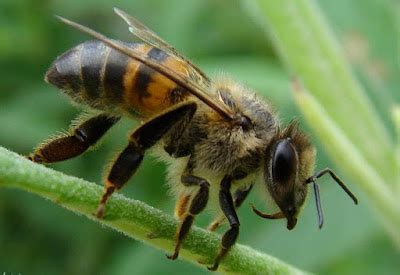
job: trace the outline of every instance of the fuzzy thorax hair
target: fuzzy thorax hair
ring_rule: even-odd
[[[201,108],[197,120],[198,126],[206,131],[207,138],[197,143],[195,155],[197,164],[205,168],[227,174],[239,168],[249,173],[260,166],[262,153],[276,133],[277,125],[276,116],[272,110],[271,106],[260,98],[253,92],[247,89],[224,75],[215,81],[215,90],[219,100],[220,100],[230,108],[235,115],[248,117],[252,124],[250,129],[244,129],[237,125],[233,125],[223,120],[218,114],[211,112],[206,108]]]

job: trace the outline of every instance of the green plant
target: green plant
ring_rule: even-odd
[[[0,146],[0,187],[17,188],[42,196],[78,214],[84,215],[90,219],[112,228],[128,236],[169,252],[174,248],[174,238],[177,222],[170,216],[139,201],[128,199],[118,194],[114,195],[110,200],[107,206],[107,212],[103,220],[96,219],[92,214],[95,210],[102,192],[102,188],[96,184],[72,177],[33,163]],[[232,251],[221,264],[219,271],[233,273],[258,274],[261,269],[264,274],[304,274],[304,272],[271,256],[263,254],[243,245],[236,245]],[[210,262],[218,249],[220,240],[216,234],[194,227],[187,238],[181,251],[180,258],[198,264],[198,261]]]
[[[324,12],[323,17],[314,2],[298,1],[247,1],[247,5],[259,9],[248,14],[258,19],[264,29],[279,39],[277,24],[281,24],[279,31],[286,32],[284,39],[275,40],[291,76],[295,77],[303,84],[294,95],[307,117],[311,117],[315,132],[310,132],[311,136],[321,137],[315,144],[328,144],[327,148],[353,151],[351,158],[359,165],[352,178],[347,172],[353,165],[333,158],[339,173],[352,188],[357,183],[368,197],[353,189],[361,198],[359,207],[352,207],[342,195],[335,197],[336,187],[332,187],[331,192],[322,194],[327,218],[324,229],[318,232],[315,223],[313,202],[309,202],[295,231],[289,233],[280,222],[266,222],[255,219],[246,204],[240,209],[243,226],[240,240],[302,268],[320,273],[383,273],[398,271],[398,255],[392,250],[392,245],[381,233],[368,209],[370,201],[384,221],[397,216],[393,199],[400,175],[394,180],[375,173],[383,166],[389,175],[392,171],[390,159],[382,156],[397,147],[397,166],[400,162],[400,149],[399,134],[395,142],[389,114],[391,98],[399,98],[398,93],[399,81],[370,78],[362,66],[355,65],[355,72],[364,85],[355,84],[364,97],[367,89],[369,104],[377,102],[379,113],[373,108],[371,121],[379,122],[385,133],[376,139],[368,134],[368,140],[377,143],[371,149],[379,148],[382,142],[384,150],[375,155],[368,160],[361,151],[364,146],[354,148],[360,140],[348,138],[349,132],[339,125],[328,111],[327,104],[336,112],[335,103],[313,93],[318,90],[324,93],[347,92],[342,83],[344,74],[355,80],[337,42],[347,31],[355,31],[363,36],[371,48],[371,57],[377,57],[386,66],[399,65],[398,46],[396,56],[391,49],[398,45],[400,9],[395,0],[370,0],[340,1],[320,0],[319,4]],[[58,94],[54,88],[45,85],[42,80],[44,72],[55,57],[85,38],[57,23],[51,15],[55,13],[78,20],[121,40],[130,40],[125,27],[111,12],[112,4],[132,12],[211,74],[218,68],[225,70],[241,81],[258,90],[281,112],[281,117],[285,122],[293,116],[301,118],[290,101],[287,75],[272,55],[266,38],[247,19],[231,20],[243,16],[243,11],[230,1],[198,1],[162,0],[134,1],[123,0],[113,3],[75,0],[37,3],[6,0],[1,2],[2,17],[0,31],[5,39],[0,44],[1,81],[0,136],[1,144],[18,152],[28,153],[36,143],[66,125],[76,112]],[[163,258],[163,253],[120,236],[82,217],[77,217],[29,194],[0,188],[0,245],[4,254],[0,254],[0,266],[6,269],[24,273],[48,273],[125,274],[133,270],[148,274],[156,274],[162,271],[187,272],[187,263],[183,261],[173,263]],[[112,151],[126,145],[123,136],[132,129],[131,121],[126,123],[121,131],[112,133],[99,150],[76,159],[52,166],[66,174],[74,174],[94,182],[100,182],[100,169]],[[147,159],[142,170],[123,192],[168,212],[172,209],[171,200],[165,199],[166,189],[161,186],[163,179],[163,167]],[[23,161],[6,160],[11,165],[6,182],[1,181],[0,186],[10,185],[24,173]],[[326,85],[323,63],[344,63],[345,70],[334,71],[329,83],[336,82],[336,73],[342,76],[334,86]],[[326,52],[320,53],[321,42],[327,50],[332,42],[341,57],[324,60]],[[101,190],[95,187],[96,196],[89,198],[86,215],[90,218]],[[360,183],[360,174],[367,167],[374,170],[365,172],[378,179],[377,183],[368,178],[366,184]],[[82,184],[92,184],[73,179],[72,191],[78,196]],[[327,44],[313,35],[316,29],[329,38]],[[302,56],[303,47],[316,49],[315,55]],[[327,162],[324,150],[319,150],[318,165]],[[335,39],[324,31],[332,27],[339,36]],[[345,117],[353,121],[353,114],[361,110],[352,108]],[[201,274],[208,271],[193,266],[192,273]],[[13,154],[3,151],[3,158],[15,159]],[[400,72],[390,67],[390,71],[396,80]],[[167,234],[173,234],[173,225],[166,225]],[[387,228],[397,230],[395,218]],[[35,166],[32,177],[43,172]],[[148,255],[149,251],[158,258],[156,263]],[[328,28],[325,22],[325,13],[331,24]],[[62,185],[66,176],[58,175]],[[322,180],[321,188],[329,189]],[[73,197],[61,195],[66,201]],[[266,7],[273,17],[267,17]],[[386,90],[392,91],[392,96],[387,96]],[[117,203],[123,197],[115,195]],[[271,272],[278,271],[272,264]],[[328,153],[331,158],[338,152]],[[322,16],[322,26],[318,26]]]

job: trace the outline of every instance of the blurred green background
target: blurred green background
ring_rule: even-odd
[[[115,1],[76,1],[1,0],[0,5],[0,137],[0,145],[22,154],[28,154],[34,146],[50,135],[67,128],[70,122],[79,113],[59,91],[43,82],[43,75],[55,57],[88,38],[55,20],[52,14],[58,14],[85,24],[123,41],[132,39],[125,25],[111,10],[116,6],[139,18],[212,76],[223,70],[268,98],[279,112],[284,124],[299,115],[291,96],[289,86],[290,77],[281,66],[266,35],[247,14],[239,1],[220,0],[166,1],[157,0]],[[170,262],[162,252],[142,244],[76,215],[36,196],[21,191],[0,189],[0,272],[28,274],[155,274],[176,273],[207,274],[206,270],[181,261]],[[253,202],[263,208],[263,201],[253,194],[239,211],[242,226],[239,242],[275,256],[302,269],[323,274],[400,274],[400,255],[378,222],[377,214],[372,212],[362,194],[352,183],[348,183],[361,202],[357,208],[328,178],[320,181],[326,222],[323,230],[318,230],[315,208],[312,195],[294,231],[287,231],[284,221],[269,221],[260,219],[251,212],[247,202]],[[398,25],[397,0],[321,0],[317,1],[343,46],[355,71],[379,110],[386,110],[392,101],[400,102],[399,86]],[[127,134],[136,124],[132,121],[126,120],[110,131],[103,143],[97,150],[63,163],[52,165],[54,169],[101,184],[103,167],[126,143]],[[148,157],[134,179],[121,192],[127,196],[142,200],[153,206],[172,214],[174,202],[167,194],[168,190],[164,184],[164,165]],[[332,166],[316,140],[319,150],[317,168]],[[199,226],[206,226],[211,218],[206,212],[196,221]],[[381,112],[382,118],[389,120],[385,112]]]

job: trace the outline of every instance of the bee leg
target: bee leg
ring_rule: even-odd
[[[192,196],[191,194],[181,194],[178,199],[175,206],[175,217],[180,220],[182,220],[188,209],[188,205]]]
[[[191,118],[185,118],[187,119],[182,119],[180,122],[175,125],[173,130],[172,130],[168,136],[168,139],[164,140],[165,145],[164,149],[170,156],[174,158],[178,158],[190,155],[193,150],[193,146],[194,142],[192,137],[190,143],[181,139],[182,134],[184,133],[187,127],[191,120]]]
[[[188,208],[190,210],[181,216],[181,222],[176,232],[176,240],[174,252],[172,255],[167,255],[168,258],[174,260],[178,257],[181,245],[190,229],[193,223],[195,216],[201,212],[205,207],[208,201],[210,184],[204,179],[199,177],[194,176],[190,174],[184,174],[181,178],[181,182],[186,186],[199,186],[199,189],[192,200]],[[181,198],[185,200],[185,197]]]
[[[190,194],[181,194],[178,199],[175,208],[175,217],[180,220],[182,220],[184,216],[187,211],[189,202],[190,202],[192,195]],[[157,233],[153,232],[151,232],[147,234],[146,237],[150,239],[155,239],[158,237]]]
[[[197,108],[196,103],[190,102],[189,103],[183,104],[151,119],[143,124],[130,135],[128,146],[119,154],[110,171],[105,182],[105,190],[101,199],[95,215],[99,218],[102,218],[104,213],[106,202],[115,190],[119,190],[130,178],[136,171],[143,159],[145,151],[151,147],[161,139],[174,125],[187,116],[192,117]]]
[[[225,221],[225,216],[220,215],[218,216],[211,222],[207,228],[207,230],[211,231],[212,232],[216,231]]]
[[[239,233],[239,229],[240,223],[235,210],[234,204],[231,193],[230,194],[231,183],[234,178],[228,175],[223,178],[220,185],[219,200],[220,206],[228,221],[230,225],[230,229],[224,233],[218,255],[215,258],[213,266],[207,268],[211,271],[217,270],[220,262],[225,256],[229,250],[235,243],[237,239]]]
[[[38,163],[52,163],[72,158],[84,153],[88,148],[96,143],[119,119],[119,117],[115,117],[105,114],[100,114],[85,121],[71,131],[71,134],[52,139],[44,144],[39,146],[33,153],[28,156],[28,159]]]
[[[250,185],[248,188],[244,189],[239,189],[235,192],[234,197],[234,205],[236,209],[240,207],[243,202],[247,197],[251,190],[253,186],[254,185]],[[210,224],[207,229],[212,232],[213,232],[222,225],[225,221],[225,217],[226,216],[220,215],[211,223]]]

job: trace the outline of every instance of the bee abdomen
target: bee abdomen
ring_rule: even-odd
[[[107,46],[99,41],[88,41],[73,48],[57,58],[47,72],[45,77],[46,81],[66,92],[74,101],[85,104],[97,109],[106,110],[124,110],[132,114],[146,117],[159,112],[187,98],[188,93],[171,80],[147,66]],[[186,65],[181,61],[159,49],[143,43],[132,43],[120,42],[130,47],[139,54],[146,55],[150,58],[179,73],[186,74]]]
[[[57,58],[46,73],[45,80],[64,91],[76,101],[90,105],[93,107],[106,107],[100,105],[107,105],[120,101],[123,94],[123,78],[126,66],[129,61],[128,57],[108,47],[103,43],[99,41],[88,41],[71,49]],[[136,43],[126,43],[129,47],[134,47]]]
[[[46,73],[45,77],[45,81],[63,90],[77,91],[81,88],[82,84],[82,80],[80,76],[80,49],[81,45],[73,48],[57,58],[53,63]]]
[[[104,69],[107,57],[110,53],[110,48],[106,47],[103,43],[96,41],[89,41],[82,44],[80,48],[80,74],[82,81],[83,86],[81,92],[85,94],[85,98],[92,99],[96,99],[101,96],[102,90],[103,92],[102,78],[104,74]]]

